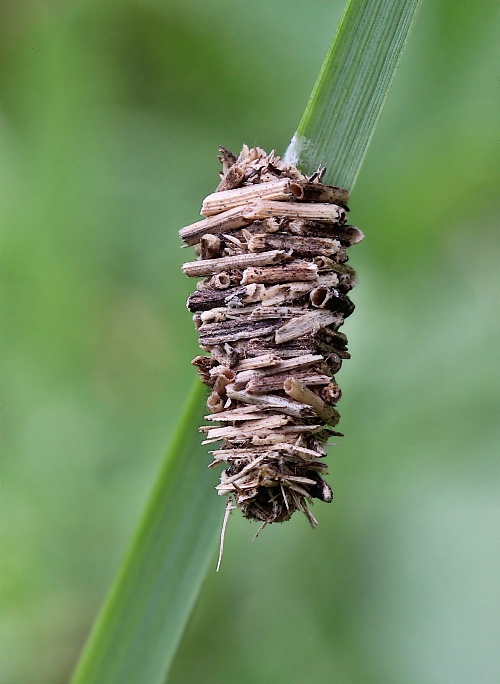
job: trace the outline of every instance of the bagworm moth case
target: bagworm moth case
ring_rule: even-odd
[[[217,493],[229,496],[227,512],[237,506],[244,516],[264,524],[287,521],[296,510],[303,512],[313,527],[318,523],[309,508],[315,498],[329,503],[334,496],[324,477],[327,472],[325,446],[340,419],[335,406],[342,395],[334,377],[348,355],[346,336],[338,330],[355,307],[347,295],[357,281],[354,270],[347,265],[347,248],[363,239],[361,230],[346,224],[348,195],[345,189],[321,184],[324,169],[307,178],[296,166],[284,164],[276,154],[245,146],[238,157],[220,147],[221,181],[216,192],[204,199],[201,214],[206,218],[179,231],[183,241],[195,248],[197,259],[182,266],[185,275],[202,278],[187,303],[197,328],[200,346],[209,354],[193,359],[203,382],[210,387],[206,420],[212,424],[200,428],[206,435],[205,444],[221,443],[213,452],[213,466],[224,465]]]

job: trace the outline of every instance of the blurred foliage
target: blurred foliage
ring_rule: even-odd
[[[56,684],[65,682],[134,529],[195,375],[189,361],[196,352],[196,338],[184,302],[192,285],[180,275],[179,227],[196,220],[201,200],[217,184],[216,148],[220,143],[236,150],[245,142],[283,151],[299,120],[344,2],[283,2],[92,0],[70,2],[5,0],[0,25],[0,217],[2,236],[2,462],[0,678],[1,684]],[[172,672],[172,684],[271,683],[366,684],[496,684],[500,681],[499,634],[498,460],[499,452],[498,196],[497,2],[429,0],[421,12],[352,199],[352,218],[368,235],[351,257],[361,276],[354,297],[358,310],[346,326],[353,358],[342,370],[342,429],[347,435],[329,457],[337,502],[316,508],[321,527],[313,534],[301,518],[268,529],[252,544],[253,525],[232,516],[222,573],[209,575]]]

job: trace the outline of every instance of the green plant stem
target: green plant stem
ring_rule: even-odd
[[[326,181],[351,190],[361,167],[409,35],[420,0],[351,0],[346,8],[295,135],[284,158],[296,162],[306,172],[313,173],[320,164],[326,167]]]
[[[97,620],[70,684],[160,684],[164,679],[209,565],[215,565],[214,551],[225,506],[214,491],[216,473],[207,468],[206,449],[200,446],[201,437],[196,428],[203,420],[205,387],[197,382],[178,427],[133,543]]]

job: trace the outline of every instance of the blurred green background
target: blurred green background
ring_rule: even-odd
[[[100,0],[39,2],[3,0],[0,27],[0,193],[2,304],[3,457],[2,462],[0,684],[63,684],[66,680],[130,539],[195,376],[189,360],[197,353],[196,336],[184,304],[192,286],[180,273],[179,227],[197,220],[201,199],[218,184],[217,145],[238,151],[243,142],[284,151],[300,117],[343,8],[343,1],[197,1]],[[346,326],[353,358],[340,373],[343,441],[329,456],[336,502],[314,509],[321,526],[313,533],[303,517],[269,528],[253,543],[254,526],[233,515],[221,574],[210,571],[171,673],[171,684],[499,684],[499,483],[498,152],[498,2],[426,0],[351,200],[351,218],[368,236],[351,254],[361,281],[354,294],[357,310]]]

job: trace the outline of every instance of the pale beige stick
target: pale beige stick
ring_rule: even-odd
[[[274,267],[270,266],[261,268],[250,267],[243,271],[241,285],[246,285],[252,283],[271,283],[281,284],[287,281],[314,281],[317,277],[318,269],[315,264],[308,262],[301,262],[297,261],[289,266]]]
[[[297,418],[308,417],[312,415],[311,409],[307,410],[305,404],[274,395],[253,395],[246,392],[233,390],[233,385],[230,385],[226,388],[227,396],[233,400],[248,404],[253,404],[268,408],[280,410],[284,414]]]
[[[299,493],[301,496],[309,500],[309,501],[313,500],[311,495],[308,491],[301,487],[297,484],[291,482],[287,482],[287,487],[292,490]]]
[[[209,414],[203,417],[206,420],[220,422],[233,422],[251,420],[257,420],[268,417],[268,415],[257,407],[248,405],[240,408],[229,410],[215,414]]]
[[[205,198],[200,213],[205,216],[213,215],[253,200],[281,200],[296,199],[309,202],[322,202],[334,204],[346,204],[349,197],[348,192],[342,188],[310,182],[291,181],[290,179],[285,179],[212,193]]]
[[[289,253],[282,250],[272,250],[272,251],[255,254],[256,253],[248,253],[237,255],[184,263],[182,267],[183,273],[189,277],[199,277],[212,275],[232,269],[237,269],[242,270],[250,266],[258,266],[276,264],[288,260],[290,257]]]
[[[279,344],[303,337],[307,335],[318,331],[318,330],[334,323],[342,322],[343,319],[337,314],[317,309],[319,310],[310,311],[299,317],[289,321],[278,329],[275,334],[275,342]]]
[[[296,378],[290,377],[284,383],[283,388],[287,395],[298,402],[306,404],[312,407],[318,416],[329,425],[336,425],[339,421],[340,417],[338,412],[332,407],[327,405],[324,401],[313,392],[299,382]]]
[[[272,367],[280,363],[281,359],[277,356],[273,354],[265,354],[254,358],[242,359],[236,366],[235,370],[242,371],[261,368],[268,367]]]
[[[290,510],[290,506],[289,504],[288,497],[286,494],[285,487],[284,487],[282,482],[280,482],[280,488],[285,505],[288,511]]]
[[[236,383],[247,382],[255,378],[278,374],[281,374],[287,371],[294,370],[303,369],[315,364],[322,362],[324,360],[322,355],[318,355],[306,354],[295,358],[289,359],[269,368],[258,370],[253,370],[238,372],[235,377],[234,382]],[[211,374],[216,369],[212,369],[209,374]]]
[[[297,476],[291,476],[290,475],[286,476],[286,481],[291,481],[300,483],[309,484],[317,484],[316,481],[309,478]]]
[[[216,192],[209,195],[204,199],[200,213],[206,217],[223,212],[250,202],[256,200],[280,200],[293,198],[294,196],[290,187],[291,183],[290,179],[285,179],[267,183],[261,183],[249,186],[223,191]]]
[[[209,453],[213,455],[217,459],[224,460],[228,458],[244,459],[245,458],[254,458],[256,454],[263,453],[271,453],[267,447],[252,447],[251,449],[247,448],[236,448],[211,450]]]
[[[288,421],[286,416],[276,415],[266,418],[235,427],[229,426],[217,428],[210,426],[203,426],[199,428],[199,432],[207,432],[207,440],[239,438],[248,438],[263,430],[270,430],[285,425]]]
[[[315,451],[307,448],[289,444],[290,443],[285,443],[281,444],[276,444],[274,448],[276,450],[282,450],[299,454],[303,458],[306,460],[313,459],[315,460],[322,456],[322,455]]]
[[[307,426],[291,426],[288,428],[282,428],[279,433],[274,432],[264,435],[255,435],[252,439],[252,445],[259,446],[273,446],[279,443],[282,443],[288,440],[291,443],[296,441],[297,435],[299,433],[307,433],[320,431],[323,426],[315,425],[311,426],[305,425]]]
[[[226,530],[228,521],[230,516],[231,512],[237,508],[234,504],[231,499],[228,499],[226,506],[221,532],[219,553],[218,560],[216,568],[216,572],[219,572],[222,560]]]
[[[250,379],[247,383],[238,384],[235,379],[235,385],[251,393],[262,394],[282,390],[284,381],[289,377],[289,370],[280,375],[275,375],[261,376]],[[331,382],[331,376],[306,371],[297,371],[295,374],[296,378],[304,385],[308,387],[325,387]]]
[[[306,504],[302,502],[299,498],[296,502],[297,509],[304,513],[310,524],[313,530],[319,525],[317,520],[309,509]]]
[[[228,211],[206,219],[204,219],[188,226],[184,227],[179,231],[179,235],[184,242],[188,245],[196,244],[205,234],[217,234],[237,229],[246,225],[253,220],[243,217],[240,206]]]
[[[256,220],[260,220],[277,216],[285,218],[302,219],[312,221],[318,221],[338,225],[345,223],[346,217],[346,212],[344,208],[333,204],[306,204],[287,202],[259,201],[249,205],[238,206],[216,215],[182,228],[179,232],[181,239],[188,245],[195,244],[206,234],[216,235],[238,229]],[[362,238],[358,231],[353,238],[358,241]]]
[[[243,217],[250,221],[259,220],[272,217],[303,219],[340,225],[344,223],[346,219],[346,210],[342,207],[332,204],[305,204],[294,202],[259,201],[250,205],[241,207],[241,212]]]
[[[280,373],[286,370],[304,368],[308,367],[317,363],[323,361],[323,355],[318,355],[306,354],[289,360],[283,361],[278,365],[269,369],[269,374]]]
[[[216,487],[218,495],[223,496],[234,492],[238,492],[238,501],[241,501],[240,496],[242,491],[250,489],[251,490],[255,490],[259,486],[259,482],[258,477],[247,475],[246,480],[239,479],[237,483],[231,483],[226,486],[223,486],[223,482]],[[252,498],[253,494],[249,497]]]

